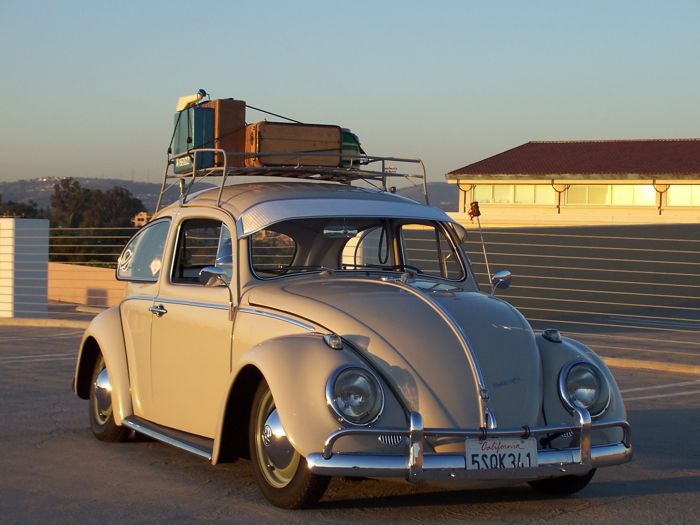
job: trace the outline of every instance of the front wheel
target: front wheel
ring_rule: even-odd
[[[585,488],[594,476],[596,469],[593,469],[585,475],[571,475],[545,479],[529,482],[530,486],[543,493],[555,496],[565,496],[573,494]]]
[[[89,397],[89,417],[92,431],[95,436],[102,441],[115,442],[125,441],[130,436],[130,430],[124,427],[115,425],[113,414],[111,394],[112,390],[109,376],[103,356],[102,357],[101,353],[95,364],[92,376]]]
[[[330,478],[312,474],[308,469],[306,460],[291,446],[281,425],[272,394],[267,383],[263,380],[258,387],[253,402],[249,426],[249,439],[250,455],[257,483],[264,496],[274,505],[282,508],[293,509],[305,508],[314,504],[319,500],[327,488]]]

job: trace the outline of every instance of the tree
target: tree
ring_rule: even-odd
[[[86,189],[81,187],[78,181],[71,178],[67,178],[54,185],[54,192],[51,198],[51,223],[53,227],[72,228],[87,228],[126,227],[130,226],[133,215],[145,209],[141,201],[124,188],[116,186],[106,191]]]
[[[9,201],[6,203],[2,203],[2,195],[0,195],[0,217],[34,218],[43,218],[45,215],[45,211],[39,208],[36,202],[32,200],[25,202],[19,202]]]
[[[51,229],[50,257],[52,261],[75,262],[103,265],[115,263],[114,245],[120,242],[120,235],[124,234],[117,229],[131,226],[131,219],[137,212],[145,210],[141,201],[124,188],[116,186],[106,191],[86,189],[81,187],[78,181],[71,178],[67,178],[54,185],[54,191],[51,197],[51,209],[50,213]],[[98,228],[115,228],[111,231],[93,231]],[[71,228],[79,228],[83,229],[78,236]]]
[[[90,194],[90,190],[83,189],[77,181],[71,178],[63,179],[53,187],[54,191],[51,197],[50,219],[52,227],[74,228],[82,226],[84,212],[89,206]]]

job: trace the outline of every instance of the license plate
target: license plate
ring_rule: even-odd
[[[502,438],[492,438],[484,440],[467,439],[465,446],[467,470],[492,470],[537,467],[537,443],[535,438],[524,439]]]

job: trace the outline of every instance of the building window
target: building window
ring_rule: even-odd
[[[671,185],[667,193],[667,206],[700,206],[700,185]]]
[[[658,195],[653,185],[635,185],[634,188],[634,206],[655,206],[658,204],[657,199],[658,199],[657,194]]]
[[[492,202],[498,204],[509,204],[513,203],[513,185],[493,185],[493,198]]]
[[[548,185],[529,185],[525,184],[517,185],[495,185],[485,184],[475,186],[474,193],[474,200],[484,204],[523,204],[552,205],[556,202],[554,189]]]
[[[569,187],[566,192],[566,204],[577,205],[583,205],[588,204],[587,197],[588,191],[588,186],[579,185],[575,185]]]
[[[656,192],[653,186],[649,185],[573,185],[566,191],[566,203],[572,205],[603,205],[626,206],[652,206],[656,205]]]
[[[556,193],[553,187],[549,185],[535,185],[535,204],[542,205],[554,205],[556,202]]]
[[[516,185],[514,189],[515,189],[515,204],[533,204],[535,201],[535,185]]]

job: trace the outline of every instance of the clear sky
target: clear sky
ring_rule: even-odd
[[[700,137],[700,3],[696,1],[412,1],[279,1],[70,1],[0,0],[0,181],[49,176],[113,177],[156,182],[161,178],[177,98],[204,87],[215,99],[232,97],[307,122],[338,124],[355,130],[368,153],[417,156],[425,160],[431,180],[441,180],[446,172],[531,140]],[[261,120],[265,115],[248,112],[248,121]]]

